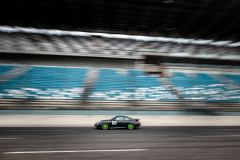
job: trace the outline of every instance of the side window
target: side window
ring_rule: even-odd
[[[125,120],[132,120],[129,118],[125,117]]]
[[[124,119],[124,117],[118,117],[114,120],[119,121],[123,121]]]
[[[116,117],[115,117],[110,120],[115,121]]]

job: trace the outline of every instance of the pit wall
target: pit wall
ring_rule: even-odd
[[[110,119],[115,115],[0,115],[0,127],[61,127],[94,127],[95,123],[101,120]],[[139,118],[142,126],[142,128],[149,126],[240,126],[240,116],[167,116],[151,115],[153,116],[139,115],[127,115],[130,117],[135,118]]]

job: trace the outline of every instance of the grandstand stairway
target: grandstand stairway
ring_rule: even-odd
[[[165,87],[169,88],[171,92],[175,95],[182,101],[184,101],[184,96],[179,92],[178,91],[178,90],[174,88],[172,83],[169,81],[167,81],[169,80],[165,78],[161,78],[160,80]]]
[[[239,84],[236,82],[230,79],[223,75],[209,74],[210,78],[211,76],[212,78],[217,80],[222,83],[226,85],[231,86],[236,89],[239,89],[240,88],[240,84]]]
[[[6,71],[5,73],[3,70],[4,73],[0,75],[0,86],[3,83],[7,82],[13,79],[22,75],[31,69],[31,67],[27,66],[15,66],[17,67],[10,66],[5,66],[0,68]],[[9,68],[10,67],[10,68],[7,72],[5,69]]]
[[[180,99],[178,100],[182,102],[178,104],[181,104],[177,106],[180,107],[184,108],[182,109],[198,109],[203,107],[204,106],[206,105],[203,103],[197,104],[199,105],[194,104],[190,104],[189,101],[185,100],[184,95],[176,89],[172,83],[173,82],[171,82],[166,78],[161,78],[160,80],[165,87],[170,89],[171,93],[175,95]],[[189,108],[189,106],[193,106],[191,107]]]
[[[85,83],[84,90],[82,96],[82,100],[83,104],[86,104],[88,99],[88,97],[92,89],[92,88],[96,82],[97,76],[98,78],[99,71],[97,69],[93,68],[87,73],[87,75],[85,79]]]

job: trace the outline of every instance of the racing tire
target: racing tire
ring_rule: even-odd
[[[130,130],[134,129],[134,124],[130,123],[128,125],[128,129]]]
[[[103,130],[107,130],[109,128],[108,124],[104,123],[103,125],[102,123],[102,128]]]

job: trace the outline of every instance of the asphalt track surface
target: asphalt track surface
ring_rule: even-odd
[[[78,159],[94,160],[92,159],[107,160],[112,160],[116,159],[123,160],[129,160],[170,159],[178,160],[213,159],[224,160],[228,159],[235,160],[239,160],[240,154],[240,127],[144,127],[132,130],[122,129],[99,130],[92,127],[35,127],[15,128],[11,127],[7,128],[0,128],[0,159],[3,160],[47,160],[57,159],[59,160]]]

